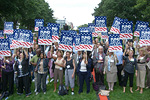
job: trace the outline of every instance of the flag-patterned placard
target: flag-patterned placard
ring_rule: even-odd
[[[2,33],[7,34],[13,34],[13,22],[5,22],[4,25],[4,32]]]
[[[120,35],[118,34],[109,34],[109,46],[108,50],[111,52],[118,51],[122,51],[122,43],[120,39]]]
[[[140,31],[139,45],[144,46],[142,45],[146,46],[144,45],[150,45],[150,28],[149,27]]]
[[[79,33],[82,32],[90,32],[90,28],[88,27],[80,27],[79,29]]]
[[[139,37],[140,33],[140,31],[146,29],[148,27],[149,23],[150,22],[137,21],[135,27],[134,36]]]
[[[73,35],[68,33],[70,32],[68,31],[61,31],[61,36],[59,46],[60,51],[61,50],[72,51],[73,47],[72,49],[73,45]]]
[[[52,45],[52,30],[48,28],[50,27],[41,27],[39,28],[38,39],[38,44],[41,45]]]
[[[55,42],[59,42],[59,34],[60,24],[52,23],[48,23],[47,25],[52,31],[52,41]]]
[[[4,39],[4,37],[3,30],[0,30],[0,39]]]
[[[44,25],[44,19],[35,19],[35,26],[34,31],[39,31],[39,27],[43,27]]]
[[[96,33],[101,32],[107,32],[107,23],[106,25],[107,21],[106,23],[107,17],[105,16],[95,16],[95,31]]]
[[[133,32],[132,34],[133,29],[132,31],[133,27],[133,22],[131,21],[123,21],[121,22],[120,33],[120,39],[132,39],[133,37]]]
[[[108,39],[108,32],[101,32],[101,39]]]
[[[90,32],[92,32],[92,37],[98,37],[98,33],[95,32],[95,24],[93,23],[88,23],[88,27],[90,28]]]
[[[11,56],[10,45],[8,37],[7,39],[0,39],[0,56]]]
[[[111,26],[110,32],[111,32],[115,34],[120,34],[120,30],[121,22],[122,21],[124,20],[118,17],[115,17],[113,23],[112,28]]]
[[[90,32],[82,32],[78,33],[80,34],[80,49],[78,50],[83,50],[92,51],[93,46],[92,45],[92,33]]]
[[[12,39],[13,41],[14,34],[10,34],[8,35],[9,34],[6,35],[9,40],[10,45],[10,49],[14,49],[15,47],[14,43],[13,45],[12,43]]]
[[[80,50],[80,35],[75,35],[77,36],[74,36],[75,48],[76,51]]]
[[[74,30],[69,30],[69,33],[72,34],[73,42],[73,46],[75,46],[75,37],[77,34],[78,33]]]
[[[18,29],[16,29],[15,28],[14,33],[13,37],[14,36],[12,41],[13,47],[14,45],[16,49],[17,48],[20,47],[20,43],[18,39],[19,39],[19,37],[20,33]]]

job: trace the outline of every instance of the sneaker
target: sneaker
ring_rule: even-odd
[[[34,92],[37,92],[37,90],[36,88]]]
[[[40,93],[36,92],[36,96],[37,95]]]
[[[59,82],[58,78],[57,81],[58,82]]]
[[[46,80],[46,84],[50,83],[48,82],[50,81]]]
[[[54,79],[52,79],[51,78],[50,83],[54,81]]]
[[[74,95],[74,92],[71,92],[71,95]]]
[[[43,93],[46,94],[46,92]]]
[[[34,78],[32,81],[33,82],[35,82]]]

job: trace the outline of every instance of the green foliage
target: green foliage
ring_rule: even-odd
[[[85,24],[78,26],[78,30],[80,27],[88,27],[88,24]]]
[[[150,22],[150,2],[147,2],[150,0],[102,0],[94,10],[93,16],[107,16],[107,25],[109,28],[112,24],[115,16],[125,19],[128,19],[129,21],[133,21],[133,23],[136,23],[137,20],[143,21],[147,21]]]
[[[48,22],[55,23],[55,19],[53,17],[53,10],[52,10],[47,2],[44,1],[46,0],[0,0],[0,25],[1,23],[0,29],[3,29],[4,21],[13,21],[14,23],[14,29],[16,26],[18,21],[21,25],[21,27],[23,27],[27,29],[33,30],[34,28],[34,19],[44,19],[44,21],[45,27]]]

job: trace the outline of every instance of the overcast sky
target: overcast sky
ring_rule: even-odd
[[[94,20],[94,16],[93,18],[92,13],[94,12],[94,8],[97,7],[101,0],[46,0],[46,2],[48,2],[50,6],[50,9],[51,7],[54,11],[54,17],[58,18],[59,19],[64,19],[64,16],[68,22],[72,22],[74,26],[78,26],[84,24],[90,23]]]

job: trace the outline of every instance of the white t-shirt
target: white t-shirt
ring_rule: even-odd
[[[82,60],[80,70],[80,72],[87,72],[87,70],[85,62]]]

